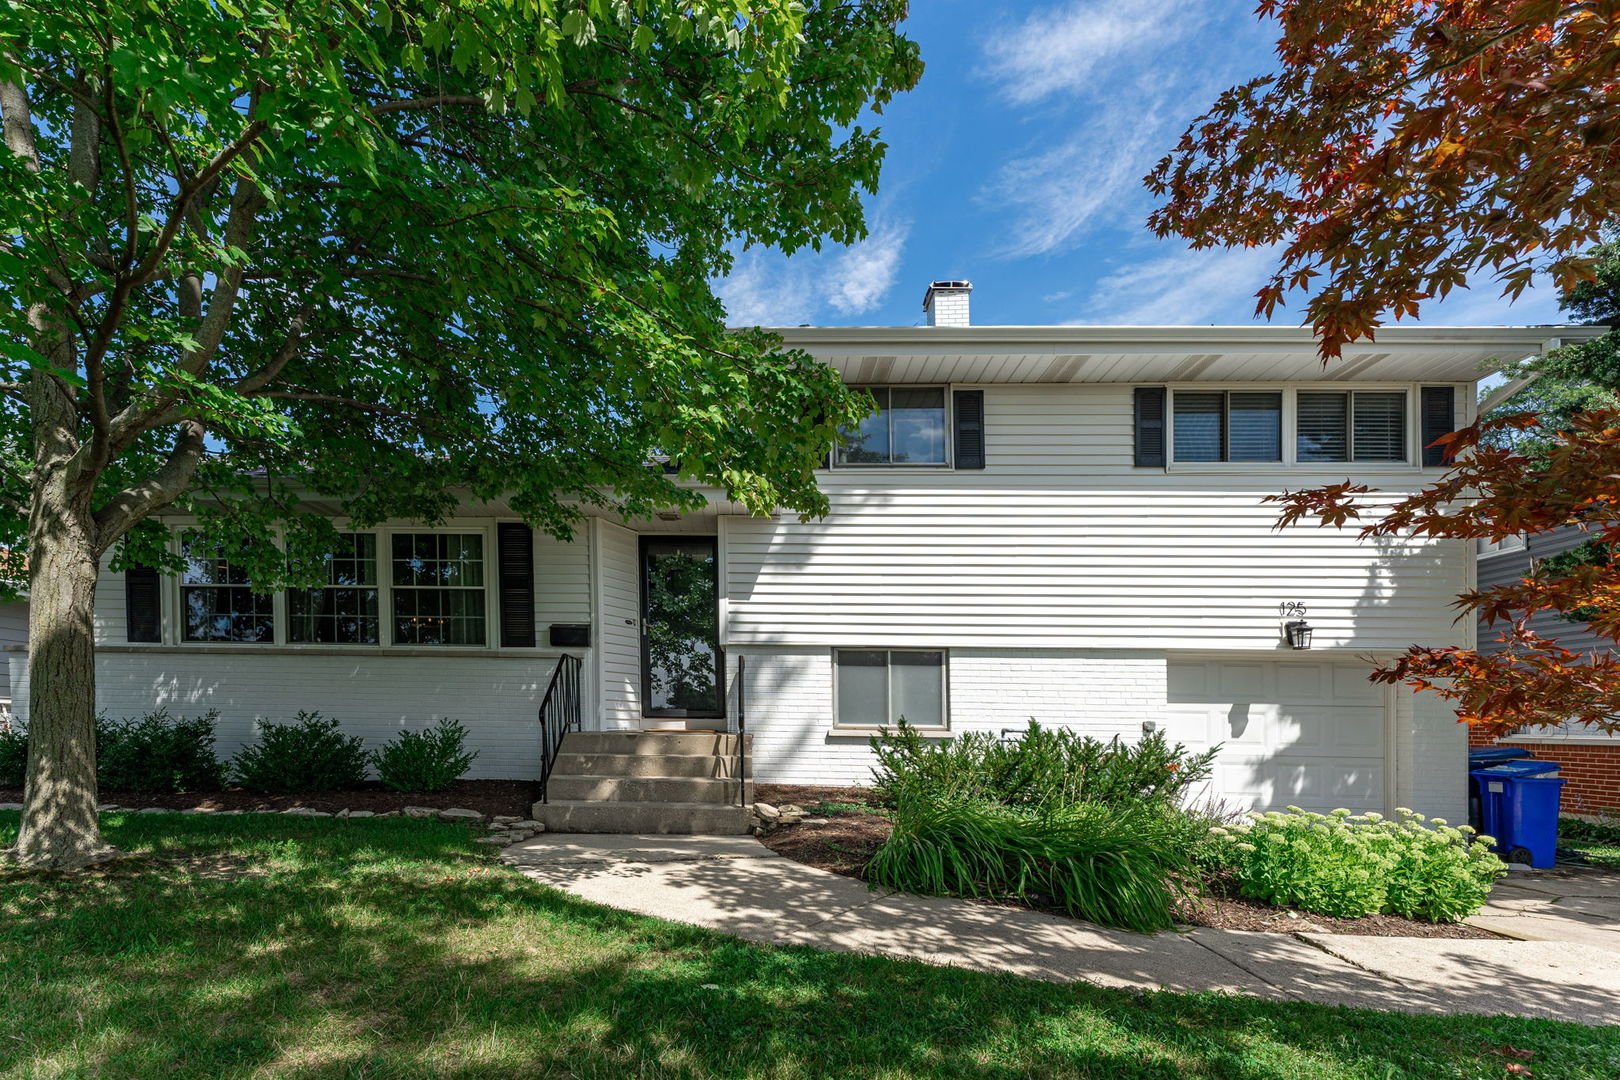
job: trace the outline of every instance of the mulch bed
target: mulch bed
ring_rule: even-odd
[[[444,808],[458,807],[478,811],[486,816],[505,815],[528,817],[537,795],[537,783],[530,781],[487,780],[459,780],[443,791],[404,793],[389,790],[374,782],[353,790],[267,795],[234,788],[210,792],[159,794],[105,790],[100,793],[100,801],[134,809],[161,807],[175,810],[199,808],[212,810],[281,811],[300,807],[332,813],[346,809],[381,813],[413,806]],[[0,802],[22,802],[22,789],[0,788]]]
[[[888,816],[875,811],[817,809],[820,803],[872,803],[872,792],[857,788],[830,788],[761,784],[756,787],[756,799],[777,805],[796,804],[828,820],[771,828],[759,840],[777,854],[817,868],[861,880],[867,863],[892,830]],[[1329,917],[1284,909],[1235,896],[1228,882],[1211,881],[1208,893],[1178,913],[1186,924],[1222,929],[1282,933],[1316,933],[1459,939],[1495,939],[1498,935],[1459,924],[1435,924],[1384,914],[1355,919]],[[1009,900],[996,903],[1062,914],[1039,905]]]
[[[1455,939],[1497,939],[1499,935],[1461,924],[1439,924],[1382,914],[1356,918],[1339,918],[1282,908],[1238,896],[1230,881],[1217,878],[1208,882],[1205,894],[1183,908],[1178,914],[1187,924],[1221,929],[1283,933],[1317,933]]]

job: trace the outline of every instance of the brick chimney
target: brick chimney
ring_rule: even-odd
[[[925,293],[923,308],[927,315],[927,325],[939,327],[970,327],[969,297],[972,290],[971,282],[964,280],[939,280],[931,283]]]

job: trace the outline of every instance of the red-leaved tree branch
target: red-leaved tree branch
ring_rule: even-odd
[[[1392,504],[1373,505],[1370,486],[1349,482],[1266,497],[1282,507],[1279,528],[1314,520],[1322,527],[1338,527],[1364,520],[1359,533],[1365,539],[1400,535],[1475,541],[1541,533],[1572,524],[1605,546],[1620,543],[1620,412],[1601,411],[1560,419],[1554,431],[1533,414],[1521,414],[1470,426],[1442,439],[1457,462],[1439,481]],[[1612,553],[1595,561],[1553,571],[1538,565],[1522,580],[1459,595],[1460,619],[1482,618],[1498,635],[1501,652],[1414,645],[1396,661],[1378,666],[1373,679],[1435,692],[1453,703],[1460,719],[1498,734],[1521,727],[1580,721],[1604,731],[1620,731],[1620,658],[1570,651],[1530,628],[1538,612],[1575,613],[1599,636],[1620,645],[1620,567]],[[1544,448],[1534,461],[1512,450],[1489,444],[1490,433],[1507,428],[1540,432]]]

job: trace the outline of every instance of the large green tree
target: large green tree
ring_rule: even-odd
[[[0,541],[26,569],[30,600],[30,753],[24,821],[12,858],[28,866],[76,866],[103,855],[94,806],[92,613],[99,559],[164,561],[154,512],[181,506],[201,516],[204,531],[245,549],[263,586],[307,580],[332,537],[329,523],[300,504],[312,494],[339,501],[355,520],[436,519],[464,498],[506,497],[532,524],[564,535],[592,503],[637,512],[695,502],[683,479],[705,480],[752,509],[822,510],[812,471],[836,429],[866,408],[829,370],[757,333],[728,334],[710,285],[740,243],[793,248],[862,237],[861,192],[875,190],[884,145],[857,121],[919,78],[917,48],[898,32],[904,0],[77,0],[13,0],[0,6],[0,276],[11,298],[0,333]],[[656,453],[679,464],[675,473],[646,467]]]

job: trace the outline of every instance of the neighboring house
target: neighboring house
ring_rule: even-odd
[[[781,329],[783,337],[874,392],[881,410],[830,461],[820,480],[833,508],[823,521],[748,517],[716,494],[705,511],[628,521],[596,514],[571,542],[530,533],[502,503],[468,505],[462,517],[432,529],[399,522],[357,533],[326,590],[259,595],[226,560],[201,552],[184,578],[107,573],[100,584],[98,705],[115,714],[220,709],[223,752],[252,737],[253,721],[320,709],[374,743],[445,714],[465,722],[479,751],[471,776],[528,779],[541,771],[536,712],[561,653],[583,657],[582,722],[585,729],[735,728],[742,694],[757,780],[851,786],[869,780],[869,736],[901,716],[933,735],[1018,731],[1032,719],[1108,738],[1158,729],[1193,747],[1224,746],[1210,793],[1237,806],[1422,810],[1462,817],[1465,733],[1441,700],[1367,682],[1368,656],[1392,656],[1413,642],[1469,644],[1473,627],[1454,625],[1450,601],[1473,581],[1474,551],[1465,542],[1406,539],[1363,544],[1352,529],[1277,528],[1266,494],[1352,478],[1395,493],[1418,489],[1441,467],[1428,442],[1469,419],[1483,364],[1515,361],[1583,328],[1387,328],[1324,367],[1308,330],[1273,327],[971,327],[966,282],[930,287],[926,327]],[[1315,633],[1309,650],[1288,647],[1284,624],[1305,619]]]
[[[1475,729],[1468,733],[1471,746],[1498,745],[1521,747],[1539,757],[1559,761],[1566,784],[1563,790],[1563,810],[1577,814],[1596,815],[1620,813],[1620,736],[1599,731],[1573,723],[1555,728],[1530,729],[1495,741]],[[1478,584],[1482,588],[1514,582],[1530,573],[1533,562],[1570,550],[1591,538],[1589,533],[1571,526],[1530,537],[1516,536],[1478,546]],[[1565,620],[1554,612],[1543,612],[1532,619],[1531,627],[1539,634],[1554,639],[1564,648],[1588,654],[1609,651],[1613,643],[1593,633],[1587,624]],[[1499,651],[1502,626],[1492,627],[1481,623],[1478,629],[1479,648],[1492,652]]]

